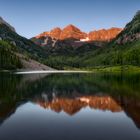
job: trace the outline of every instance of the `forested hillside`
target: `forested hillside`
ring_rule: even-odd
[[[12,44],[11,46],[8,42],[2,41],[0,41],[0,69],[12,69],[21,68],[22,66],[22,65],[19,59],[15,54],[14,51],[15,53],[16,49]]]
[[[66,54],[68,55],[63,54],[59,55],[60,54],[54,55],[48,55],[50,56],[46,59],[46,63],[53,67],[60,69],[75,68],[89,68],[91,69],[97,67],[103,67],[118,66],[129,65],[140,66],[140,19],[140,12],[138,11],[131,22],[127,24],[123,31],[112,41],[105,45],[107,46],[103,47],[98,47],[92,50],[92,49],[89,51],[76,52],[76,56],[75,54]]]
[[[109,66],[128,65],[133,65],[140,66],[140,41],[136,41],[132,43],[128,43],[124,45],[117,45],[113,47],[109,47],[101,48],[94,50],[93,51],[75,55],[61,55],[49,56],[46,60],[46,64],[55,68],[61,69],[70,68],[92,68],[100,66]]]

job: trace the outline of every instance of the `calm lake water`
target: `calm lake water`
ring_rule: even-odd
[[[0,140],[140,140],[140,75],[136,74],[131,75],[115,74],[47,74],[39,74],[19,75],[4,73],[0,73]]]

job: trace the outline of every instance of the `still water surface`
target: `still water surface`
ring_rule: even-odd
[[[87,73],[79,74],[39,74],[19,75],[4,73],[0,73],[0,140],[63,140],[107,140],[105,139],[113,140],[140,140],[140,75],[136,74],[127,75],[119,74],[85,74]]]

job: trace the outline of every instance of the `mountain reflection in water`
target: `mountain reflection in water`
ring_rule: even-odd
[[[73,116],[79,113],[83,109],[89,108],[94,111],[99,110],[104,112],[109,111],[115,113],[124,112],[134,123],[138,130],[140,127],[140,75],[136,74],[131,75],[115,74],[56,74],[48,75],[42,74],[38,75],[32,74],[34,75],[16,75],[4,73],[0,73],[0,129],[2,124],[12,116],[16,113],[16,110],[26,103],[30,102],[37,105],[46,110],[51,110],[59,114],[59,113],[64,112],[70,116]]]
[[[75,99],[59,98],[61,99],[57,98],[50,102],[47,102],[42,99],[43,100],[37,100],[36,103],[40,105],[42,107],[46,109],[50,109],[58,113],[62,111],[63,111],[69,115],[73,115],[79,112],[82,108],[89,107],[92,109],[97,109],[101,110],[106,111],[106,110],[114,112],[118,112],[122,111],[121,106],[118,105],[112,98],[108,96],[104,97],[92,96],[82,96],[84,97],[80,97]]]

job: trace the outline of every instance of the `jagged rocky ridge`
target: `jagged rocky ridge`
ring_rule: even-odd
[[[93,31],[89,33],[85,33],[75,26],[71,24],[67,26],[63,29],[61,29],[58,27],[53,29],[49,32],[45,32],[40,34],[35,37],[34,36],[31,40],[37,44],[41,46],[50,47],[66,46],[79,47],[89,43],[94,45],[101,46],[100,43],[101,42],[108,42],[116,37],[122,30],[121,28],[116,28],[104,29],[97,31]]]

